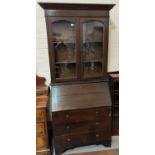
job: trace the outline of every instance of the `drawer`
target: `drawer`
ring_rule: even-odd
[[[40,149],[48,147],[47,146],[47,138],[44,136],[37,136],[36,139],[36,145],[37,149]]]
[[[69,135],[57,136],[54,137],[54,141],[56,150],[58,150],[64,148],[70,148],[78,146],[86,145],[97,144],[104,144],[108,142],[111,142],[111,134],[110,130],[109,132],[99,131],[95,131],[97,132],[83,133]]]
[[[119,130],[119,117],[117,116],[113,116],[112,119],[112,129],[115,130]]]
[[[45,123],[37,123],[36,126],[36,134],[37,136],[41,135],[45,135],[46,133],[46,127]]]
[[[35,154],[37,155],[51,155],[51,154],[48,150],[48,152],[43,151],[45,152],[41,152]]]
[[[62,124],[58,125],[60,124],[57,125],[57,124],[53,126],[53,129],[54,135],[60,135],[72,133],[86,132],[90,132],[100,130],[102,130],[106,132],[109,130],[110,130],[111,124],[111,119],[106,119],[103,121],[95,121],[83,122],[68,124]]]
[[[114,90],[119,90],[119,81],[115,81],[117,82],[114,82]]]
[[[99,107],[101,108],[96,108],[77,110],[65,111],[57,112],[53,112],[52,114],[53,124],[58,124],[70,122],[68,123],[75,123],[83,121],[90,121],[94,120],[97,121],[101,121],[108,118],[109,117],[111,117],[111,107]]]
[[[44,109],[37,109],[36,112],[36,121],[39,122],[45,121],[46,114],[45,116],[46,113],[46,110]]]
[[[119,111],[118,110],[114,110],[112,113],[112,117],[118,117],[119,115]]]
[[[35,155],[51,155],[48,153],[38,153]]]
[[[113,98],[113,102],[119,104],[119,95],[118,94],[114,94]]]

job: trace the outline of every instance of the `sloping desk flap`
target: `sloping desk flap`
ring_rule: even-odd
[[[52,96],[51,101],[52,106],[51,107],[53,112],[56,111],[62,111],[67,110],[80,109],[96,107],[111,106],[111,100],[108,82],[102,82],[98,83],[80,84],[64,85],[52,86],[51,95]]]

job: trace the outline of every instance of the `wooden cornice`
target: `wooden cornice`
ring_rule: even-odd
[[[50,9],[59,10],[59,9],[62,10],[106,10],[108,11],[112,9],[115,5],[116,4],[90,4],[74,3],[52,3],[42,2],[38,2],[41,7],[46,10]]]

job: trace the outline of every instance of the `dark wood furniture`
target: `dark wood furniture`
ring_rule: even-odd
[[[61,82],[82,81],[98,79],[102,80],[107,79],[107,63],[108,49],[109,15],[109,10],[115,5],[111,4],[102,5],[84,4],[64,4],[58,3],[60,4],[50,3],[39,3],[45,10],[45,15],[47,27],[48,40],[49,56],[50,67],[51,79],[52,83]]]
[[[103,144],[106,146],[111,146],[111,103],[110,96],[109,87],[107,83],[103,82],[104,83],[95,83],[81,84],[65,85],[53,86],[51,91],[52,95],[52,108],[53,130],[55,150],[56,154],[60,154],[66,149],[78,146],[93,144]]]
[[[36,154],[39,155],[51,155],[48,143],[48,139],[47,118],[47,112],[46,114],[47,108],[48,99],[47,92],[47,88],[44,83],[45,82],[45,78],[36,76],[36,81]]]
[[[91,144],[103,144],[110,147],[111,141],[111,100],[108,82],[107,66],[108,48],[109,10],[115,5],[111,4],[99,5],[89,4],[85,4],[39,3],[42,8],[44,8],[47,28],[48,40],[49,56],[51,79],[51,95],[50,93],[51,100],[50,104],[52,116],[53,128],[53,135],[55,151],[57,155],[61,153],[65,150],[73,147]]]
[[[109,74],[110,80],[110,88],[111,92],[112,104],[112,135],[119,135],[119,72],[114,72]]]

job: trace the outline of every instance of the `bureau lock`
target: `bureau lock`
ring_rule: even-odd
[[[70,128],[69,124],[67,127],[66,125],[66,129],[69,130]]]
[[[96,126],[100,125],[100,123],[98,122],[96,122]]]
[[[97,111],[96,112],[96,116],[99,116],[100,113]]]
[[[99,138],[101,136],[98,134],[96,134],[96,138]]]
[[[69,118],[69,114],[66,114],[65,118],[66,117],[67,120]]]
[[[109,112],[109,117],[111,117],[111,112]]]

